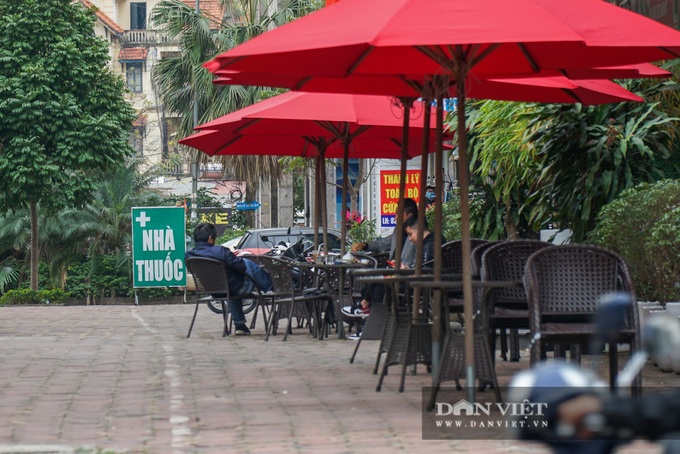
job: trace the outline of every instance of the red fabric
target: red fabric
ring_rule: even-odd
[[[205,65],[213,72],[220,68],[264,74],[271,72],[282,74],[321,77],[344,77],[350,74],[419,76],[452,73],[456,68],[431,59],[427,52],[443,54],[446,61],[452,62],[451,51],[460,45],[472,74],[479,78],[526,76],[541,70],[575,69],[640,63],[674,57],[680,48],[680,32],[601,0],[582,0],[563,2],[552,0],[397,0],[343,0],[332,7],[321,10],[259,36],[217,57]]]
[[[317,148],[314,144],[322,142],[330,143],[327,157],[343,157],[342,137],[351,138],[350,155],[355,158],[400,158],[403,123],[403,109],[395,104],[392,97],[289,92],[266,100],[201,125],[196,128],[205,131],[184,139],[179,142],[197,148],[209,154],[261,154],[307,156],[317,156]],[[409,148],[414,155],[421,145],[423,126],[423,105],[416,102],[411,114]],[[433,112],[430,121],[430,128],[436,124]],[[435,145],[431,137],[432,150]]]
[[[539,77],[531,78],[477,80],[469,77],[466,87],[466,97],[470,98],[512,101],[563,103],[579,102],[589,105],[628,101],[642,101],[640,98],[612,82],[604,80],[599,83],[585,80],[573,81],[561,76],[543,78]],[[397,96],[419,96],[419,92],[399,78],[390,76],[352,76],[344,79],[330,78],[312,78],[302,85],[301,89],[312,92],[327,91],[390,94]],[[232,84],[243,79],[253,82],[257,85],[269,86],[271,82],[278,81],[288,88],[294,88],[301,79],[293,76],[287,78],[274,75],[251,75],[231,74],[224,80]],[[635,66],[628,69],[620,69],[602,70],[604,74],[622,74],[626,72],[639,74]],[[655,70],[645,67],[639,69],[654,75],[662,75],[667,72],[659,69]],[[455,87],[450,87],[447,97],[458,97]],[[220,77],[215,83],[224,83]]]
[[[182,139],[180,143],[197,149],[209,155],[237,155],[241,154],[287,156],[298,156],[310,158],[316,158],[320,154],[313,138],[311,142],[301,136],[253,135],[240,135],[228,130],[205,130]],[[354,140],[350,147],[350,158],[386,158],[397,159],[401,157],[401,147],[400,142],[387,139]],[[330,143],[325,154],[325,158],[343,158],[343,148],[341,143],[334,139],[326,138],[325,143]],[[409,141],[409,157],[419,155],[422,138],[422,134],[413,134]],[[434,151],[434,141],[431,137],[430,144],[430,150]]]

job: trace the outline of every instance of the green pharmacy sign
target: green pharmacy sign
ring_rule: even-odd
[[[185,211],[183,207],[142,207],[132,209],[132,238],[133,282],[135,288],[154,287],[181,287],[186,286],[186,273],[184,259],[186,246],[185,241]]]

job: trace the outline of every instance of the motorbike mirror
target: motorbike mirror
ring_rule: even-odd
[[[612,292],[604,295],[600,298],[599,308],[595,318],[595,340],[600,343],[607,343],[615,341],[619,332],[626,326],[626,317],[633,306],[633,298],[630,293],[622,292]]]

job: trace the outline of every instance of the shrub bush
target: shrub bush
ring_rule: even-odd
[[[28,305],[53,304],[62,304],[69,294],[60,289],[55,289],[35,291],[23,288],[25,289],[8,290],[0,299],[0,306],[13,305]]]
[[[629,265],[636,288],[637,296],[641,299],[665,301],[680,301],[680,180],[663,180],[652,184],[645,183],[623,192],[617,199],[603,208],[599,214],[596,228],[588,237],[588,241],[619,253]]]
[[[460,200],[458,196],[454,196],[442,205],[442,221],[441,232],[446,241],[459,240],[461,237],[461,221]],[[436,230],[435,219],[435,206],[432,205],[426,209],[425,216],[430,230],[434,231]]]

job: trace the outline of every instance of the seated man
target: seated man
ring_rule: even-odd
[[[380,303],[384,300],[385,290],[384,285],[380,283],[372,283],[362,289],[361,294],[362,298],[357,308],[346,306],[342,308],[343,314],[349,317],[360,318],[366,318],[370,313],[370,308],[373,303]],[[430,231],[426,220],[423,231],[423,250],[422,254],[424,269],[432,268],[432,261],[434,257],[434,232]],[[404,227],[408,240],[413,245],[414,251],[418,236],[418,220],[417,216],[409,216],[404,223]],[[401,263],[401,269],[413,268],[414,264]],[[350,336],[350,339],[356,339],[361,336]],[[442,236],[442,244],[446,241]],[[403,291],[403,283],[401,286]]]
[[[253,289],[253,282],[262,291],[271,291],[272,283],[271,278],[267,272],[252,261],[238,257],[227,248],[220,246],[215,246],[216,232],[215,225],[208,223],[201,223],[196,226],[194,233],[195,247],[186,253],[185,258],[196,257],[201,257],[219,260],[236,270],[244,273],[251,277],[253,281],[247,279],[241,274],[237,272],[230,272],[231,268],[227,268],[228,282],[229,288],[232,295],[244,295],[250,293]],[[241,300],[228,300],[229,311],[235,324],[235,335],[249,335],[250,331],[246,325],[246,320]],[[220,295],[212,295],[218,297]]]

